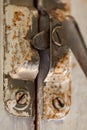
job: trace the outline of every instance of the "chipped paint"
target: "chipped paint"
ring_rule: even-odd
[[[71,59],[70,52],[66,54],[58,61],[57,62],[55,67],[50,69],[50,70],[45,80],[44,79],[43,95],[43,119],[59,119],[65,116],[69,112],[71,104],[71,78],[70,74],[71,70]],[[55,102],[58,109],[55,108],[53,104],[53,100],[57,99],[58,97],[60,100],[58,104],[57,101]],[[62,103],[60,104],[64,103],[63,107],[59,106],[59,103]]]
[[[28,104],[22,108],[18,107],[16,107],[18,102],[17,101],[15,96],[13,96],[14,94],[14,90],[18,91],[21,87],[22,81],[28,82],[28,80],[32,81],[32,85],[28,87],[32,88],[33,91],[34,89],[34,80],[36,77],[38,72],[39,64],[39,56],[38,52],[34,49],[32,48],[31,43],[31,39],[27,39],[27,35],[29,34],[29,38],[36,35],[38,32],[38,27],[37,29],[38,23],[38,15],[36,10],[29,9],[26,7],[9,5],[5,7],[5,25],[6,23],[5,30],[5,34],[6,38],[5,45],[4,50],[5,48],[4,63],[4,74],[6,78],[4,80],[4,84],[6,92],[5,93],[5,100],[6,110],[7,110],[11,113],[18,116],[32,116],[34,112],[33,111],[33,106],[34,108],[33,100],[30,106]],[[67,49],[65,46],[60,48],[55,49],[54,45],[51,51],[52,51],[53,62],[49,72],[45,80],[44,79],[43,94],[43,113],[42,117],[45,119],[58,119],[63,117],[69,112],[71,103],[71,88],[70,69],[71,69],[70,62],[70,53],[64,54],[69,51]],[[64,19],[66,14],[66,11],[65,13],[60,9],[51,10],[54,11],[48,14],[54,18],[55,16],[61,23]],[[14,85],[13,81],[16,80],[15,82],[18,82],[18,80],[21,80],[19,86],[19,87]],[[34,98],[34,92],[32,92],[30,99]],[[63,52],[64,52],[62,56],[63,56],[59,61],[59,58],[62,53]],[[22,88],[25,88],[26,82],[25,84]],[[30,94],[31,90],[31,89],[29,90],[28,91]],[[25,100],[26,99],[22,100],[25,101]],[[36,25],[35,23],[36,20]],[[54,49],[54,54],[53,52]]]
[[[5,78],[4,81],[4,88],[5,86],[4,93],[5,91],[4,95],[5,93],[4,99],[5,107],[8,112],[16,116],[30,116],[30,117],[34,115],[34,96],[35,92],[34,88],[34,84],[33,82],[18,80],[14,80],[10,78]],[[20,95],[21,94],[23,95]]]
[[[6,110],[10,113],[16,116],[34,116],[34,98],[35,90],[34,81],[38,73],[39,65],[39,55],[37,51],[31,46],[31,36],[36,35],[38,30],[38,23],[37,25],[38,19],[38,14],[36,10],[34,9],[32,9],[22,6],[9,5],[5,7],[5,37],[4,56],[4,101]],[[26,94],[19,95],[19,99],[18,100],[18,96],[15,94],[20,91],[22,91],[22,93],[25,93],[26,90]],[[36,22],[35,26],[34,23],[34,22]]]
[[[32,27],[34,17],[36,20],[37,18],[37,11],[33,10],[30,10],[26,7],[14,6],[10,5],[5,8],[5,22],[6,26],[5,30],[6,35],[5,52],[4,70],[4,74],[6,75],[10,75],[11,77],[16,79],[17,78],[19,79],[32,80],[30,79],[34,80],[38,72],[39,62],[39,56],[37,52],[31,47],[30,40],[26,40],[26,36],[29,31],[36,34],[37,29],[36,27],[34,32],[33,32]],[[27,77],[26,75],[27,72]]]

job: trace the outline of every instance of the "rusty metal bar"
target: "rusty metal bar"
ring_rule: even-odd
[[[86,45],[81,34],[77,24],[75,21],[67,17],[63,24],[64,29],[65,27],[64,31],[66,32],[64,32],[66,39],[67,45],[70,47],[79,63],[85,74],[87,77],[87,50]]]
[[[60,46],[65,45],[63,44],[67,45],[69,45],[67,46],[71,49],[80,65],[84,72],[87,77],[87,48],[85,44],[84,40],[79,29],[78,25],[74,19],[70,16],[69,16],[67,17],[66,17],[61,26],[62,27],[57,27],[55,30],[53,33],[55,34],[54,32],[56,32],[57,32],[61,40]],[[59,41],[57,36],[56,38],[56,35],[52,37],[55,37],[55,38],[52,39],[56,39],[54,43],[58,45],[59,47]]]
[[[40,130],[40,125],[42,117],[42,106],[43,102],[42,104],[42,97],[43,99],[42,94],[43,96],[42,92],[43,86],[43,82],[49,70],[49,68],[50,64],[49,65],[50,61],[49,63],[50,58],[49,55],[49,52],[50,54],[49,49],[45,49],[47,50],[40,51],[40,66],[39,73],[37,79],[37,109],[36,113],[37,111],[36,116],[36,125],[35,130]]]
[[[68,50],[67,45],[71,48],[83,69],[86,75],[87,75],[87,57],[86,59],[87,54],[87,50],[84,44],[83,45],[84,42],[77,25],[72,19],[68,19],[68,17],[64,20],[66,16],[65,12],[69,12],[70,10],[69,5],[67,1],[57,0],[29,0],[31,1],[25,0],[18,0],[20,1],[14,0],[7,0],[9,1],[7,2],[11,4],[11,6],[16,5],[18,5],[13,7],[8,7],[15,10],[14,15],[15,16],[17,21],[15,23],[15,19],[13,19],[15,29],[17,32],[17,27],[16,29],[17,23],[18,25],[18,33],[17,38],[20,38],[17,45],[16,44],[15,49],[16,51],[16,46],[19,46],[19,51],[21,47],[22,48],[24,49],[23,45],[20,47],[19,43],[21,40],[25,41],[26,45],[25,49],[23,53],[27,51],[28,52],[29,48],[32,52],[30,56],[30,52],[26,63],[26,57],[21,56],[21,58],[17,61],[18,63],[13,62],[19,67],[17,68],[19,69],[14,69],[15,65],[13,64],[8,68],[11,68],[7,71],[6,67],[7,67],[5,64],[5,69],[4,73],[7,77],[8,73],[10,77],[13,79],[17,80],[26,80],[26,84],[29,86],[34,87],[34,81],[37,75],[38,71],[38,66],[39,68],[39,72],[36,83],[36,94],[35,117],[35,130],[40,130],[40,126],[41,118],[48,119],[56,119],[61,118],[67,114],[69,112],[71,103],[71,89],[70,70],[70,59],[69,48]],[[42,101],[42,90],[46,90],[46,86],[50,88],[50,92],[49,93],[54,92],[57,94],[53,94],[53,99],[47,98],[47,99],[43,96],[44,100],[49,101],[49,105],[53,107],[51,110],[56,111],[56,116],[54,111],[54,113],[47,114],[48,110],[48,109],[45,104],[43,108],[46,108],[46,110],[41,111],[42,107],[41,103]],[[27,98],[30,103],[30,96],[31,94],[33,98],[33,94],[29,93],[27,94],[23,87],[24,87],[25,83],[24,81],[23,81],[22,86],[23,84],[21,91],[17,91],[16,94],[16,99],[17,104],[15,108],[19,110],[19,105],[28,104],[25,102],[25,97]],[[18,23],[23,23],[19,21],[22,21],[25,23],[22,18],[24,17],[24,15],[26,15],[26,21],[28,18],[28,25],[30,19],[31,21],[30,25],[26,26],[25,25],[23,29],[27,29],[26,35],[23,35],[23,39],[21,34],[20,33],[20,25]],[[63,81],[67,82],[68,79],[67,90],[68,88],[68,94],[62,96],[65,92],[63,85],[59,86],[58,82],[63,82]],[[55,33],[56,29],[58,29],[58,37],[56,37],[59,43],[57,47],[56,43],[52,36],[54,32],[54,36],[56,34]],[[10,38],[10,36],[9,32],[11,31],[11,27],[7,22],[7,30],[6,32]],[[55,28],[55,17],[53,17],[56,16],[57,24],[62,23],[59,27]],[[23,9],[21,9],[25,7],[24,6],[32,7],[34,7],[34,11],[32,8],[25,8],[26,10],[25,14],[24,13]],[[9,83],[8,86],[10,84],[14,86],[16,81],[10,81],[9,79]],[[21,52],[19,56],[18,50],[14,55],[16,57],[18,52],[18,55],[17,60],[20,56]],[[32,68],[31,70],[31,66],[35,68],[34,64],[37,67],[34,72]],[[29,114],[26,115],[28,116],[32,116],[32,113],[29,109]],[[25,74],[24,72],[25,68],[29,67],[29,72],[27,69]],[[33,81],[33,84],[29,83],[27,83],[28,80]],[[5,62],[7,63],[9,59],[6,56]],[[27,33],[29,36],[29,43],[27,40]],[[62,34],[64,34],[64,37],[62,37],[61,32],[61,26],[62,28]],[[38,55],[37,51],[33,50],[35,49],[33,48],[37,49],[39,53],[39,55]],[[40,67],[39,64],[39,56],[40,55]],[[18,70],[22,68],[22,73]],[[5,55],[9,54],[8,50]],[[21,60],[21,59],[24,59],[23,64]],[[64,46],[60,45],[64,42]],[[26,89],[26,90],[31,92],[31,88],[30,90]],[[58,102],[57,106],[55,106],[56,102]],[[59,116],[62,112],[63,116]],[[57,92],[53,89],[56,88]],[[53,16],[52,20],[50,16]],[[64,90],[64,93],[60,92]],[[48,92],[47,93],[43,92],[44,93],[48,95]],[[65,97],[66,95],[66,103],[65,101]],[[7,37],[10,44],[9,38]],[[17,86],[20,83],[18,82]],[[55,88],[55,83],[56,83],[56,87]],[[15,39],[15,35],[13,38]],[[8,43],[7,46],[9,48]],[[20,85],[20,87],[18,89],[22,87]],[[16,114],[13,115],[17,115],[17,112]],[[36,23],[36,25],[33,24]],[[65,70],[66,68],[66,72],[64,70]],[[52,88],[53,91],[51,91]],[[39,18],[38,16],[39,13]],[[19,65],[21,64],[22,66]],[[50,70],[53,69],[52,71]],[[14,73],[17,72],[19,73]],[[51,77],[49,76],[52,75]],[[7,80],[6,78],[5,81]],[[6,100],[7,102],[7,97]],[[29,103],[28,106],[30,105]],[[64,18],[63,17],[64,14]]]
[[[38,23],[39,21],[39,29],[38,27],[39,32],[42,32],[42,34],[45,32],[46,33],[47,31],[47,36],[46,34],[45,37],[43,37],[44,36],[44,35],[42,35],[42,37],[41,38],[41,34],[41,33],[38,34],[40,35],[36,36],[37,38],[38,39],[34,38],[36,39],[32,42],[34,43],[33,46],[37,49],[39,50],[40,59],[40,63],[39,72],[37,79],[37,92],[36,97],[37,97],[36,112],[36,116],[35,123],[36,121],[35,126],[36,124],[35,129],[36,130],[40,130],[40,127],[41,117],[42,119],[41,114],[42,116],[41,112],[42,114],[41,110],[42,94],[43,82],[49,70],[50,59],[49,54],[50,54],[48,46],[50,46],[50,37],[49,33],[50,35],[49,29],[50,31],[50,24],[49,17],[46,12],[42,11],[39,12],[40,15]],[[47,24],[44,24],[45,23]],[[38,44],[39,43],[41,44]]]
[[[38,79],[37,82],[37,91],[36,98],[37,96],[36,112],[35,126],[35,130],[40,130],[40,126],[42,118],[43,112],[43,102],[42,104],[43,100],[42,98],[43,94],[43,89],[44,85],[43,84],[44,80],[48,73],[49,69],[52,69],[49,67],[53,67],[55,63],[54,64],[55,60],[53,62],[52,66],[50,65],[51,63],[51,58],[50,58],[53,53],[53,51],[51,55],[50,44],[51,40],[50,35],[51,37],[50,32],[51,34],[50,30],[51,32],[50,23],[50,17],[49,13],[48,13],[50,9],[57,9],[57,8],[61,9],[66,10],[65,7],[66,9],[66,3],[63,3],[58,0],[59,1],[50,0],[52,1],[46,0],[38,0],[38,8],[40,16],[39,21],[39,34],[36,35],[33,40],[33,44],[32,44],[35,48],[39,50],[39,55],[40,53],[40,66],[39,73],[37,79]],[[44,32],[49,34],[47,40],[47,35],[44,35]],[[64,54],[66,49],[65,50],[64,48],[62,53]],[[57,63],[59,55],[57,55],[58,56],[57,59],[56,57]],[[52,50],[55,51],[55,50],[56,49]],[[58,47],[57,48],[59,51]],[[41,50],[42,50],[44,51],[40,51]],[[53,56],[55,57],[54,54]],[[49,48],[47,49],[45,48]],[[43,50],[45,49],[47,50]]]

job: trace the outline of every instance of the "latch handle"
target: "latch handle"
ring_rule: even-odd
[[[87,50],[84,40],[80,31],[77,23],[72,16],[67,16],[63,22],[62,23],[61,27],[56,27],[55,30],[53,29],[52,35],[54,43],[58,45],[59,46],[61,46],[65,44],[68,45],[69,48],[71,49],[79,63],[84,72],[87,78]],[[56,36],[54,35],[58,35],[57,39]],[[61,39],[61,43],[60,41]]]

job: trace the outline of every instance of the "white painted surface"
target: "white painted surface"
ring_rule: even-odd
[[[72,54],[72,63],[73,61],[72,66],[73,66],[72,71],[72,101],[71,110],[69,114],[65,118],[65,119],[57,121],[44,121],[43,123],[43,127],[42,125],[43,130],[51,130],[49,129],[54,130],[87,130],[87,79],[84,75],[74,56]],[[87,42],[87,12],[86,14],[87,10],[87,0],[71,0],[72,11],[71,11],[73,16],[74,16],[78,23],[80,27],[82,33],[84,37],[86,44]]]
[[[84,75],[79,66],[74,58],[73,59],[73,65],[74,67],[72,71],[72,103],[71,110],[67,117],[63,120],[57,121],[45,121],[45,125],[43,122],[41,130],[60,130],[87,130],[87,94],[87,80]],[[2,9],[3,5],[2,2],[4,0],[0,0],[0,36],[0,130],[5,130],[9,129],[10,130],[32,130],[31,128],[33,124],[29,120],[28,118],[24,118],[20,119],[21,118],[14,117],[10,115],[4,110],[3,103],[3,87],[2,80],[3,82],[2,75],[3,71],[2,73],[3,60],[2,56],[3,50],[2,46],[3,42],[3,29],[2,22],[3,18]],[[78,22],[85,39],[86,43],[87,43],[86,35],[87,35],[87,0],[71,0],[72,9],[72,13],[75,17]]]

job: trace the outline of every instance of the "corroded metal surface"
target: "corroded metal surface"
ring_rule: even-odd
[[[71,70],[70,61],[71,63],[70,57],[70,53],[66,45],[60,47],[55,44],[52,38],[52,32],[55,27],[61,23],[65,19],[66,15],[70,13],[70,8],[69,8],[65,11],[60,8],[58,9],[57,3],[56,4],[56,8],[52,6],[48,6],[48,8],[46,8],[46,4],[48,3],[41,4],[44,2],[42,0],[42,3],[39,3],[39,8],[42,7],[40,11],[43,13],[44,9],[46,9],[48,15],[50,20],[50,41],[49,46],[48,57],[46,57],[47,56],[44,52],[42,55],[43,60],[41,60],[40,66],[40,70],[38,78],[38,86],[37,103],[38,101],[37,108],[37,124],[36,129],[40,130],[41,129],[42,129],[43,122],[56,119],[57,120],[62,118],[66,116],[68,113],[70,109],[71,105],[71,80],[70,76]],[[67,4],[69,5],[66,0],[66,6]],[[50,4],[51,4],[48,0],[47,2]],[[45,81],[44,78],[44,77],[46,77]],[[46,58],[46,60],[45,61],[45,56]],[[49,73],[48,70],[48,68],[49,69]],[[46,75],[46,73],[47,74],[47,78]],[[56,2],[58,1],[54,1]],[[60,69],[59,67],[60,65]],[[53,10],[50,10],[51,9]],[[48,22],[47,23],[48,25]],[[47,73],[48,72],[48,75]]]
[[[5,37],[4,56],[4,96],[5,108],[12,114],[18,116],[33,116],[34,114],[34,90],[35,88],[34,81],[38,73],[39,65],[39,56],[38,52],[33,49],[30,43],[30,40],[32,39],[27,39],[27,34],[30,37],[37,34],[38,26],[37,22],[38,16],[38,14],[36,10],[21,6],[9,5],[5,7]],[[19,96],[19,99],[17,98],[16,93],[18,93],[18,91],[22,91]],[[21,94],[22,92],[22,96]]]
[[[30,43],[31,42],[25,39],[25,38],[29,30],[31,30],[31,34],[32,32],[35,33],[36,35],[37,30],[37,26],[38,25],[34,26],[35,31],[33,32],[32,27],[33,21],[35,21],[35,20],[32,19],[37,19],[37,12],[36,10],[30,10],[26,7],[23,7],[13,6],[10,5],[5,8],[5,19],[6,29],[5,27],[6,35],[5,52],[4,70],[4,74],[7,75],[9,74],[12,78],[23,79],[27,80],[31,80],[35,79],[36,76],[38,72],[39,60],[39,56],[37,52],[31,47]],[[37,22],[37,20],[36,21]]]
[[[34,93],[35,95],[34,84],[32,82],[17,80],[9,79],[9,81],[6,77],[4,80],[5,91],[4,89],[5,93],[5,97],[4,98],[5,106],[6,110],[10,112],[9,113],[13,114],[14,115],[22,117],[23,116],[34,116]]]
[[[71,104],[71,80],[70,76],[71,68],[71,61],[70,52],[68,53],[61,58],[57,63],[55,67],[56,68],[51,68],[51,69],[48,74],[44,82],[43,95],[43,118],[46,119],[59,119],[63,117],[69,112]]]
[[[65,45],[61,46],[57,46],[54,42],[52,38],[52,32],[55,27],[61,25],[64,20],[66,16],[66,15],[70,13],[70,11],[68,8],[64,13],[64,10],[60,8],[60,9],[55,8],[54,10],[48,11],[48,12],[50,16],[50,32],[51,30],[50,39],[50,69],[48,74],[45,80],[44,79],[43,92],[43,107],[42,118],[45,119],[59,119],[65,117],[68,113],[70,109],[71,103],[71,75],[70,77],[71,71],[71,59],[70,52],[67,46]],[[68,4],[67,2],[64,3]],[[60,40],[59,43],[61,42]],[[61,40],[63,40],[62,38]]]
[[[62,43],[65,44],[71,49],[79,63],[84,72],[84,73],[87,77],[87,49],[86,44],[84,40],[79,27],[77,23],[73,17],[71,16],[67,16],[65,20],[63,21],[62,26],[59,31],[59,29],[56,29],[60,32],[58,33],[60,36],[59,35],[60,39],[63,39],[63,41],[66,41]]]
[[[41,125],[41,130],[51,130],[49,129],[58,130],[58,129],[65,130],[76,130],[74,129],[81,130],[86,130],[87,128],[86,122],[87,122],[87,86],[87,80],[81,70],[79,66],[75,60],[73,64],[74,67],[72,73],[73,71],[73,75],[72,100],[72,105],[70,114],[63,120],[64,119],[60,120],[48,121],[47,120],[43,122],[42,120]],[[0,42],[1,40],[0,47],[0,83],[0,129],[3,130],[8,130],[6,129],[13,130],[11,129],[15,130],[19,129],[27,130],[31,130],[35,129],[31,127],[33,127],[33,120],[29,120],[29,118],[20,118],[9,115],[4,109],[3,102],[3,80],[2,82],[3,74],[2,75],[3,68],[3,64],[2,60],[3,54],[3,33],[3,8],[2,10],[3,4],[3,0],[0,0],[0,17],[1,15],[0,24]],[[87,11],[87,1],[85,0],[72,0],[73,5],[73,9],[72,10],[76,16],[76,18],[78,21],[82,31],[85,37],[85,40],[87,40],[86,36],[87,34],[87,23],[86,25],[87,19],[87,14],[85,13],[83,13]],[[77,9],[78,6],[78,11]]]

